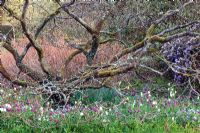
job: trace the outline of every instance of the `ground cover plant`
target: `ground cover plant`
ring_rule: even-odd
[[[102,0],[98,1],[66,0],[45,0],[41,1],[37,0],[0,0],[0,132],[200,132],[200,88],[200,76],[199,72],[200,64],[200,25],[199,14],[200,4],[198,0],[176,0],[172,1],[166,0]]]
[[[39,98],[35,98],[30,96],[24,97],[28,95],[17,96],[17,98],[13,98],[12,92],[5,92],[1,89],[1,94],[8,97],[9,101],[3,101],[5,106],[1,106],[1,124],[2,132],[12,131],[13,132],[31,132],[29,131],[46,132],[50,131],[57,132],[199,132],[200,115],[199,97],[191,101],[186,97],[177,97],[176,91],[173,85],[168,84],[167,87],[168,91],[166,97],[158,99],[156,95],[154,95],[152,91],[144,88],[140,93],[134,93],[118,97],[114,96],[117,95],[108,89],[103,88],[99,90],[95,93],[87,91],[82,93],[83,97],[78,96],[74,98],[74,106],[66,105],[65,108],[54,110],[47,104],[43,106],[44,101],[38,101]],[[93,95],[102,95],[104,93],[100,100],[99,97]],[[111,100],[112,97],[115,97],[115,100]],[[93,97],[93,99],[87,99]]]

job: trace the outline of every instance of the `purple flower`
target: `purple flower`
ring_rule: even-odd
[[[49,114],[50,116],[54,116],[52,115],[56,114],[52,111],[50,111]]]
[[[36,111],[35,107],[32,107],[31,110],[31,112],[35,113]]]
[[[131,113],[133,112],[132,109],[128,109],[128,113],[132,114]]]
[[[39,101],[37,99],[34,103],[34,105],[36,108],[39,107]]]
[[[28,98],[27,101],[27,105],[30,105],[31,102]]]
[[[21,111],[20,107],[16,107],[15,110],[17,112],[21,112]]]
[[[174,103],[174,107],[176,107],[178,103],[175,99]]]
[[[131,91],[131,96],[135,96],[136,95],[136,91],[134,90]]]
[[[98,112],[98,107],[94,106],[95,107],[91,107],[91,110],[94,112]]]

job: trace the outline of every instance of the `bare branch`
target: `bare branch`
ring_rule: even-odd
[[[21,62],[23,60],[28,51],[31,46],[32,46],[30,42],[29,42],[25,47],[23,51],[20,56]]]
[[[139,66],[152,71],[153,72],[158,74],[162,76],[163,76],[165,72],[161,72],[152,68],[142,64],[139,65]]]
[[[96,24],[95,29],[94,29],[82,19],[78,17],[78,16],[73,13],[69,11],[68,7],[72,5],[73,3],[74,5],[75,0],[73,0],[69,3],[71,4],[63,4],[61,7],[65,12],[80,24],[92,35],[97,34],[95,35],[99,35],[100,34],[100,30],[101,30],[105,20],[108,16],[109,14],[110,16],[110,12],[106,12],[104,16],[102,16],[100,21]]]
[[[69,88],[74,87],[72,88],[79,86],[81,84],[82,86],[82,84],[90,79],[100,78],[111,77],[125,73],[126,73],[134,68],[135,68],[138,66],[134,63],[130,63],[132,64],[128,64],[124,66],[116,68],[108,68],[96,70],[95,68],[95,70],[91,70],[87,72],[84,73],[77,78],[76,77],[74,81],[69,81],[71,82],[68,87],[71,87]]]
[[[109,62],[112,63],[116,61],[122,57],[123,56],[127,54],[135,51],[143,47],[144,45],[144,40],[134,45],[133,47],[124,49],[125,50],[121,50],[123,51],[121,52],[112,58]]]
[[[68,42],[68,44],[69,46],[78,50],[84,53],[85,54],[87,54],[87,50],[86,52],[87,48],[86,50],[85,48],[80,46],[81,45],[72,44]]]
[[[31,83],[27,83],[26,81],[18,80],[13,80],[13,77],[7,72],[2,63],[1,58],[0,61],[0,72],[6,79],[10,81],[14,84],[18,85],[23,86],[31,85]]]
[[[90,27],[87,23],[77,16],[69,11],[68,8],[64,7],[63,6],[63,10],[67,13],[69,14],[67,15],[69,15],[73,18],[85,28],[90,34],[94,34],[95,32],[95,30]]]
[[[22,13],[22,17],[20,18],[9,8],[5,6],[4,7],[5,10],[10,13],[10,15],[20,22],[21,24],[22,29],[24,34],[28,39],[30,43],[26,48],[21,57],[24,57],[30,47],[31,44],[36,50],[39,57],[39,59],[38,59],[40,63],[40,65],[44,73],[45,73],[49,76],[52,76],[45,67],[45,64],[43,60],[43,51],[41,47],[37,44],[34,38],[28,30],[27,27],[25,20],[26,15],[25,17],[28,8],[29,2],[29,0],[25,0]],[[20,60],[22,60],[21,58]]]
[[[172,32],[176,30],[177,30],[191,26],[195,24],[199,24],[200,22],[200,21],[194,21],[183,25],[179,25],[175,27],[167,29],[156,35],[161,36],[162,36],[167,33]]]
[[[123,41],[118,39],[112,38],[108,38],[108,39],[100,41],[99,44],[105,44],[106,43],[116,41],[114,42],[119,42],[124,45],[126,46],[127,44]]]
[[[195,37],[200,36],[200,33],[190,32],[186,32],[188,31],[180,33],[170,36],[169,36],[165,38],[165,42],[168,42],[174,39],[186,36]]]
[[[79,50],[77,50],[75,51],[68,56],[65,60],[65,65],[64,69],[68,68],[67,67],[67,66],[72,59],[77,55],[83,52]]]
[[[20,17],[18,16],[17,15],[13,10],[4,5],[3,8],[4,9],[14,18],[19,21],[22,21]]]
[[[22,17],[21,15],[22,20],[24,20],[26,15],[29,4],[29,0],[24,0],[23,10],[22,13]]]
[[[43,78],[43,74],[42,76],[40,73],[34,71],[30,68],[21,62],[20,56],[19,55],[17,51],[12,47],[10,42],[6,42],[5,44],[4,42],[2,46],[12,54],[16,62],[17,67],[23,72],[25,73],[33,79],[37,81],[40,80],[44,79]]]
[[[47,23],[53,19],[54,17],[60,13],[61,8],[57,8],[59,9],[55,9],[57,10],[53,13],[49,15],[44,19],[43,23],[40,24],[36,30],[36,32],[34,36],[36,40],[38,36]]]
[[[66,4],[61,5],[59,1],[56,1],[66,13],[78,22],[85,28],[86,28],[87,31],[91,34],[95,33],[94,32],[94,31],[87,23],[77,16],[69,11],[68,8],[69,7],[75,3],[75,0],[72,0],[68,3],[64,3]]]
[[[174,10],[170,10],[165,13],[161,18],[155,21],[154,22],[148,29],[146,32],[146,37],[140,42],[136,44],[130,48],[128,48],[124,49],[121,53],[118,54],[110,60],[110,62],[114,62],[119,59],[123,56],[129,53],[134,52],[138,49],[142,48],[145,45],[144,42],[163,42],[161,43],[168,41],[169,41],[176,38],[176,37],[189,36],[197,36],[200,34],[198,33],[186,32],[173,35],[165,38],[166,37],[159,36],[159,34],[157,35],[153,35],[153,33],[157,25],[162,22],[169,17],[177,13],[182,9],[186,7],[188,5],[194,2],[190,1],[186,3],[178,9]]]
[[[55,12],[49,15],[44,19],[43,23],[40,24],[36,30],[35,34],[34,35],[34,39],[37,39],[41,31],[43,30],[47,23],[51,21],[54,17],[60,13],[60,9],[62,8],[58,8]],[[28,43],[24,49],[21,55],[21,59],[23,60],[23,59],[27,53],[30,47],[32,46],[31,43]]]
[[[191,4],[194,3],[194,2],[190,0],[190,1],[181,6],[179,9],[171,10],[167,11],[162,17],[154,22],[155,25],[157,25],[165,20],[171,16],[172,16],[176,14],[182,10],[182,9]]]

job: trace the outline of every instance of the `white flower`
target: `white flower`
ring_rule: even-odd
[[[103,122],[107,122],[107,120],[105,119],[103,119]]]
[[[143,97],[143,93],[141,91],[141,97]]]
[[[141,104],[140,102],[140,106],[143,106],[142,102]]]
[[[45,121],[49,121],[50,120],[46,117],[43,117],[44,122]]]
[[[0,112],[6,112],[6,109],[4,108],[0,108]]]
[[[43,108],[44,107],[40,107],[40,111],[43,116],[44,111]]]
[[[1,89],[0,92],[1,93],[5,92]]]
[[[197,117],[195,116],[192,118],[195,120],[197,120]]]
[[[135,99],[132,105],[133,110],[135,105],[136,104]]]
[[[82,112],[81,111],[80,116],[83,116],[85,114]]]
[[[101,111],[104,109],[101,107],[98,109]]]
[[[39,117],[38,120],[41,121],[41,117]]]
[[[146,92],[148,93],[149,97],[151,97],[151,95],[150,91]]]
[[[13,107],[9,104],[5,104],[4,107],[9,109]]]
[[[158,108],[158,112],[160,112],[160,108]]]
[[[108,115],[108,112],[106,110],[105,114]]]
[[[155,101],[152,102],[153,105],[157,105],[157,102]]]
[[[128,102],[130,100],[128,96],[126,99]]]
[[[176,95],[172,92],[170,92],[170,97],[174,97]]]
[[[163,13],[164,12],[159,12],[159,15],[162,15]]]
[[[43,111],[43,107],[40,107],[40,111]]]
[[[172,121],[176,120],[174,119],[176,118],[172,117]]]
[[[157,104],[155,107],[156,108],[158,108]]]
[[[48,102],[47,101],[46,106],[48,106],[49,108],[50,103]]]
[[[171,86],[171,83],[168,83],[168,86]]]

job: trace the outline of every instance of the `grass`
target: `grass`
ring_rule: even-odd
[[[82,91],[75,92],[72,98],[71,97],[71,101],[74,105],[75,101],[82,101],[83,104],[90,104],[96,102],[102,102],[106,103],[105,102],[114,103],[116,103],[114,104],[119,103],[120,99],[120,96],[115,89],[103,88],[101,88],[97,90],[89,89]]]
[[[0,111],[0,132],[21,132],[19,133],[28,132],[64,132],[68,133],[70,132],[79,133],[92,132],[103,133],[101,132],[110,133],[125,133],[129,132],[140,133],[178,133],[176,132],[185,133],[198,133],[200,130],[200,102],[198,97],[197,97],[190,101],[187,97],[177,97],[176,90],[177,89],[174,85],[166,84],[166,90],[168,91],[168,95],[158,98],[153,89],[144,89],[132,95],[132,93],[118,95],[115,89],[102,88],[98,90],[85,90],[81,92],[77,92],[72,99],[74,106],[67,105],[64,109],[57,110],[53,110],[48,106],[43,106],[42,101],[37,96],[36,98],[24,95],[20,97],[13,98],[11,92],[4,90],[0,93],[4,93],[0,103],[0,109],[7,103],[10,107],[7,105],[6,111]],[[5,97],[10,100],[4,101]],[[165,84],[163,81],[162,84]]]
[[[67,116],[59,122],[58,123],[54,122],[38,121],[33,124],[38,126],[36,127],[32,127],[28,125],[26,121],[21,120],[17,117],[15,116],[4,118],[2,119],[3,116],[1,114],[1,125],[0,123],[1,131],[2,133],[7,132],[22,132],[20,133],[27,132],[64,132],[68,133],[71,132],[84,133],[86,132],[91,133],[95,132],[100,133],[104,132],[107,133],[119,133],[123,132],[128,133],[126,132],[147,133],[159,133],[163,132],[169,133],[167,132],[173,133],[177,132],[184,133],[195,133],[199,132],[199,129],[195,128],[191,125],[188,123],[185,127],[181,126],[173,121],[166,118],[157,118],[159,119],[153,121],[141,122],[130,118],[125,120],[121,118],[115,118],[110,121],[106,122],[103,118],[103,121],[100,116],[98,119],[92,120],[87,120],[89,119],[85,117],[87,116],[82,116],[74,114],[70,114]]]

